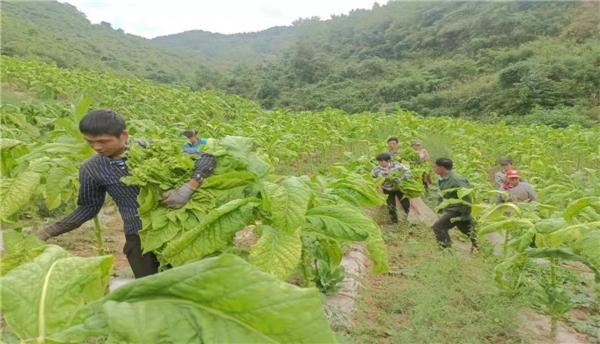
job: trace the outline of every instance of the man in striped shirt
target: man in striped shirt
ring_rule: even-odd
[[[138,212],[139,205],[137,201],[139,190],[138,186],[130,186],[120,182],[121,178],[128,175],[126,160],[123,156],[127,149],[128,135],[124,118],[115,112],[104,110],[95,110],[86,114],[79,123],[79,128],[88,144],[98,153],[82,164],[79,171],[80,187],[78,198],[78,208],[65,218],[38,232],[38,237],[43,240],[59,235],[77,228],[98,214],[104,204],[106,192],[112,197],[118,208],[124,223],[124,229],[126,240],[123,250],[136,278],[146,276],[157,272],[159,265],[155,255],[151,252],[143,254],[140,239],[138,232],[143,226]],[[209,176],[217,163],[215,157],[203,152],[196,161],[195,170],[190,180],[179,188],[167,191],[163,196],[163,206],[171,208],[180,208],[190,199],[193,193],[201,184],[203,179]]]
[[[388,153],[382,153],[377,156],[378,166],[374,167],[371,172],[372,177],[377,178],[384,178],[384,181],[381,186],[383,193],[387,195],[387,204],[391,222],[395,224],[398,223],[397,207],[396,199],[400,200],[400,203],[407,216],[410,208],[410,202],[397,187],[398,183],[411,177],[411,172],[407,167],[397,162],[392,161],[392,156]],[[394,177],[392,176],[396,173],[398,176]]]

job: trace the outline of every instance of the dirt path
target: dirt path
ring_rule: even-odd
[[[544,344],[548,343],[561,344],[579,344],[598,343],[599,338],[595,341],[591,338],[579,333],[563,322],[558,323],[556,334],[556,338],[553,340],[549,338],[550,328],[550,317],[538,313],[530,309],[526,309],[520,314],[521,326],[520,330],[529,343],[534,344]]]
[[[122,220],[115,206],[106,206],[101,211],[99,217],[103,227],[104,246],[107,254],[112,254],[115,258],[113,266],[113,275],[117,277],[128,278],[133,276],[126,258],[122,251],[125,239]],[[81,227],[70,232],[48,240],[49,243],[53,243],[61,246],[76,255],[84,257],[97,256],[98,252],[94,232],[94,225],[93,221],[89,221]]]
[[[350,327],[352,324],[352,319],[356,310],[359,292],[363,280],[368,273],[370,267],[370,263],[365,246],[356,244],[351,246],[350,251],[345,254],[341,263],[345,270],[346,276],[342,282],[340,290],[336,293],[326,297],[325,306],[325,311],[333,327]]]

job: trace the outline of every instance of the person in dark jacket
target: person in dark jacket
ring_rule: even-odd
[[[127,161],[125,155],[127,150],[128,134],[124,118],[115,112],[107,110],[95,110],[87,113],[80,121],[79,128],[86,141],[97,154],[84,162],[81,166],[79,172],[80,187],[78,198],[78,208],[65,218],[37,232],[37,236],[43,240],[71,231],[97,215],[103,206],[106,194],[110,195],[115,202],[123,220],[126,240],[123,250],[136,278],[146,276],[157,272],[159,264],[155,255],[151,252],[143,254],[140,238],[138,232],[143,226],[138,211],[139,206],[137,199],[139,188],[122,183],[120,179],[128,174]],[[201,184],[204,178],[210,176],[216,164],[216,157],[203,152],[196,161],[195,168],[189,181],[177,188],[165,192],[162,202],[165,207],[174,208],[180,208],[191,198],[194,192]]]
[[[442,214],[432,227],[438,243],[442,248],[451,247],[451,239],[448,233],[450,229],[456,227],[470,238],[474,248],[478,247],[474,232],[473,221],[471,214],[471,198],[468,194],[462,198],[458,198],[458,189],[463,188],[470,188],[470,184],[466,178],[460,175],[453,170],[453,160],[446,158],[438,158],[434,164],[433,171],[440,176],[439,182],[439,190],[442,195],[440,201],[449,200],[456,200],[456,202],[445,207]]]

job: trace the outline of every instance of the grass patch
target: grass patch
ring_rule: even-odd
[[[419,226],[400,225],[396,226],[385,226],[384,230],[390,251],[391,273],[383,276],[368,276],[359,300],[359,306],[352,328],[338,331],[340,340],[347,343],[521,343],[525,341],[518,334],[517,316],[523,306],[520,299],[511,298],[500,293],[491,277],[493,267],[478,256],[472,256],[460,249],[441,252],[436,246],[431,229]],[[455,241],[465,239],[456,236]]]

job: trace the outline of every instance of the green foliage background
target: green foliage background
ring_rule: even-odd
[[[277,27],[256,33],[225,35],[195,30],[149,40],[112,29],[108,23],[93,25],[71,5],[54,2],[3,2],[2,21],[2,55],[37,57],[61,66],[116,71],[162,82],[184,84],[196,89],[203,88],[219,89],[256,100],[265,108],[284,108],[296,110],[321,110],[331,106],[348,112],[375,111],[392,112],[402,107],[425,115],[467,116],[484,121],[506,120],[511,123],[541,123],[561,128],[575,122],[589,127],[598,123],[600,114],[600,65],[599,4],[591,2],[392,2],[385,5],[375,4],[371,10],[359,10],[324,21],[314,18],[300,19],[288,27]]]

